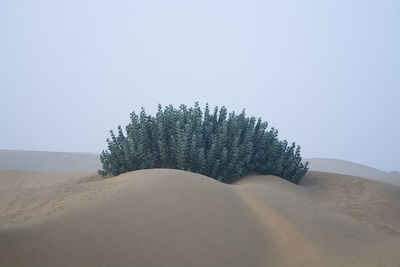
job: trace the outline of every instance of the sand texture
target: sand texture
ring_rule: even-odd
[[[389,173],[378,169],[363,165],[348,161],[335,159],[321,158],[309,158],[302,161],[309,161],[309,169],[312,171],[317,171],[349,175],[355,176],[372,179],[378,181],[396,185],[400,185],[400,174],[396,173]]]
[[[250,176],[233,185],[223,184],[202,175],[177,170],[153,169],[133,172],[110,178],[104,179],[93,173],[73,173],[47,174],[19,171],[0,171],[0,266],[400,266],[400,187],[357,177],[310,171],[299,186],[273,176]]]

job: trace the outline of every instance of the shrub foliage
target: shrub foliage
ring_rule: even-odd
[[[167,168],[180,169],[198,173],[214,178],[222,182],[230,183],[242,176],[253,173],[279,176],[294,183],[298,183],[308,170],[307,163],[303,165],[300,153],[300,148],[293,143],[289,146],[287,140],[281,141],[277,138],[278,131],[273,128],[267,130],[268,123],[254,117],[246,117],[244,109],[239,115],[234,112],[228,114],[226,107],[216,108],[211,112],[207,103],[203,113],[197,101],[194,107],[189,107],[182,105],[177,109],[170,105],[163,108],[158,104],[158,111],[155,117],[147,114],[143,108],[139,114],[132,112],[130,116],[131,122],[126,126],[125,131],[119,125],[117,134],[110,130],[111,138],[107,139],[108,149],[101,153],[100,158],[103,165],[103,170],[98,170],[101,175],[115,175],[140,169],[157,168]]]

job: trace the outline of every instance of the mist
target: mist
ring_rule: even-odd
[[[396,1],[252,1],[202,1],[198,3],[183,1],[2,1],[0,5],[0,118],[1,128],[0,149],[12,149],[100,153],[106,146],[109,130],[128,123],[130,111],[140,112],[141,106],[154,115],[158,103],[165,105],[193,104],[198,100],[201,106],[226,106],[228,110],[239,112],[244,108],[248,116],[260,117],[279,130],[279,138],[301,145],[303,158],[326,157],[353,161],[388,171],[400,170],[400,163],[398,159],[400,128],[399,124],[400,110],[400,48],[399,20],[400,4]]]

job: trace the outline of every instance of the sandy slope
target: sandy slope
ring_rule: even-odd
[[[17,170],[32,171],[49,173],[68,172],[96,172],[101,166],[100,160],[98,154],[90,153],[55,152],[37,151],[9,150],[0,150],[0,169]]]
[[[400,266],[400,187],[355,177],[315,172],[310,172],[299,186],[272,176],[250,176],[233,185],[222,184],[205,176],[176,170],[155,169],[138,171],[107,179],[101,179],[92,173],[60,174],[42,174],[13,171],[0,171],[0,266],[130,266],[134,265],[145,266],[332,266]]]
[[[309,169],[312,171],[317,171],[350,175],[367,178],[375,180],[396,185],[400,185],[400,174],[394,174],[390,173],[377,169],[371,167],[348,161],[335,159],[321,158],[309,158],[302,161],[309,161]]]

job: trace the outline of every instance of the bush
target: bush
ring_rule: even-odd
[[[131,122],[125,127],[126,135],[118,125],[118,134],[110,131],[111,139],[107,139],[108,150],[102,152],[100,158],[103,165],[103,170],[98,170],[101,175],[116,175],[135,170],[153,168],[165,168],[180,169],[203,174],[223,182],[229,183],[247,174],[254,173],[278,176],[297,184],[308,170],[308,164],[301,163],[300,148],[293,143],[289,146],[287,140],[279,141],[277,137],[278,131],[273,128],[267,130],[267,123],[253,117],[247,118],[244,110],[238,115],[234,112],[228,113],[224,105],[220,110],[216,106],[211,114],[207,103],[204,114],[196,101],[194,107],[189,108],[185,105],[180,105],[179,110],[170,105],[163,110],[159,104],[155,118],[147,114],[143,108],[139,115],[134,112],[130,113]]]

